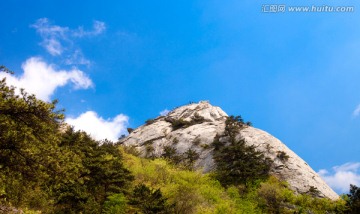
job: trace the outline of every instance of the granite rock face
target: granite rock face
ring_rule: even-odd
[[[149,152],[148,147],[151,146],[151,155],[160,157],[163,152],[165,146],[171,146],[176,148],[177,153],[181,154],[185,152],[190,148],[198,153],[200,157],[195,164],[195,168],[208,172],[215,168],[214,162],[212,158],[212,151],[210,145],[213,141],[215,136],[223,134],[225,127],[225,121],[228,116],[221,108],[213,106],[204,100],[200,102],[191,104],[177,108],[169,113],[165,116],[161,116],[153,120],[149,120],[145,125],[139,127],[133,131],[125,138],[120,141],[125,145],[135,147],[144,157]],[[262,151],[265,155],[274,161],[271,171],[272,174],[279,178],[287,181],[292,189],[299,193],[305,193],[315,188],[318,192],[318,197],[325,197],[336,200],[339,197],[320,177],[309,165],[279,140],[266,132],[249,126],[241,129],[236,137],[238,139],[245,139],[246,144],[251,145],[255,145],[257,150]],[[173,126],[172,121],[180,121],[186,125],[176,129]],[[190,123],[197,118],[202,118],[200,122]]]

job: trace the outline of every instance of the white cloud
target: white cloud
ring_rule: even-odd
[[[66,53],[65,64],[74,64],[89,65],[90,61],[85,58],[82,53],[80,49],[75,47],[76,46],[75,41],[78,38],[96,36],[101,34],[106,30],[106,26],[104,22],[99,21],[95,20],[93,23],[93,28],[90,30],[86,30],[82,27],[78,27],[77,29],[71,29],[68,27],[64,27],[56,25],[51,24],[47,18],[41,18],[36,21],[31,27],[35,28],[37,33],[41,36],[42,40],[41,44],[47,51],[49,53],[54,56],[60,56]]]
[[[57,39],[51,38],[49,39],[45,39],[43,42],[43,44],[44,46],[51,55],[61,55],[63,51],[63,48],[59,41],[55,40]]]
[[[93,33],[95,34],[93,35],[97,35],[102,33],[106,28],[105,23],[100,21],[95,20],[93,25],[94,29]]]
[[[170,111],[167,109],[165,109],[159,113],[161,116],[166,116]]]
[[[94,36],[98,35],[102,33],[106,30],[106,26],[104,22],[99,21],[95,20],[93,24],[93,29],[89,31],[84,30],[82,26],[78,28],[79,29],[73,31],[73,35],[76,37],[93,36]]]
[[[51,25],[48,19],[46,18],[41,18],[36,21],[31,27],[35,28],[37,32],[38,33],[39,33],[43,40],[41,44],[51,55],[55,56],[60,55],[63,53],[64,49],[60,41],[60,40],[64,40],[67,39],[67,35],[69,31],[69,27],[63,27],[55,25]]]
[[[76,64],[81,65],[89,65],[92,63],[87,59],[85,58],[81,50],[79,49],[77,49],[65,59],[65,64],[70,65]]]
[[[51,25],[48,19],[46,18],[40,18],[32,25],[31,26],[35,28],[40,35],[45,37],[50,36],[59,37],[57,36],[63,37],[68,30],[69,32],[69,28],[67,27],[63,27],[55,25]]]
[[[360,103],[353,112],[353,116],[356,117],[360,115]]]
[[[332,168],[332,172],[331,173],[328,171],[324,169],[319,170],[318,174],[324,179],[326,183],[336,191],[339,193],[347,193],[349,192],[350,184],[353,184],[357,186],[360,186],[360,162],[356,163],[346,163],[340,166],[336,166]]]
[[[106,120],[99,116],[98,116],[96,112],[92,111],[88,111],[75,118],[68,118],[64,121],[73,126],[77,130],[82,130],[90,134],[94,139],[99,140],[107,139],[116,142],[119,137],[123,134],[127,133],[126,128],[129,119],[126,115],[120,114],[115,117],[116,118]]]
[[[93,86],[92,81],[82,71],[75,68],[69,71],[65,70],[56,70],[53,65],[49,65],[40,58],[36,57],[32,57],[27,60],[22,64],[22,68],[24,72],[21,76],[17,77],[6,73],[0,73],[0,78],[6,77],[7,81],[7,84],[12,85],[18,88],[24,88],[27,93],[34,94],[38,97],[37,98],[41,99],[45,101],[50,101],[52,95],[57,88],[65,85],[71,81],[74,85],[74,89],[85,89]]]

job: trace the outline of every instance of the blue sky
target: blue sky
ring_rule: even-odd
[[[359,2],[354,0],[311,1],[292,0],[272,1],[190,1],[108,1],[104,2],[92,1],[25,1],[13,0],[1,2],[2,15],[0,19],[0,63],[15,71],[15,76],[7,77],[9,83],[25,88],[45,101],[60,99],[59,107],[66,109],[67,121],[80,128],[94,132],[95,137],[113,139],[126,132],[126,127],[137,127],[147,119],[156,117],[163,110],[186,104],[190,101],[208,100],[214,105],[219,106],[230,115],[242,115],[245,119],[253,122],[254,126],[269,132],[281,140],[312,166],[338,192],[346,192],[350,182],[360,185],[360,83],[360,53]],[[299,12],[263,13],[260,9],[269,4],[285,4],[287,9],[292,6],[354,6],[354,12]]]

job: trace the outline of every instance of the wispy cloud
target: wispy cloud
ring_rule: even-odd
[[[161,116],[166,116],[170,111],[167,109],[165,109],[159,113]]]
[[[82,65],[90,65],[91,63],[91,61],[85,58],[81,50],[79,49],[77,49],[65,59],[64,63],[68,65],[75,65],[73,64]]]
[[[64,121],[73,126],[77,130],[81,130],[86,132],[90,134],[94,139],[98,140],[102,140],[107,139],[116,142],[119,137],[123,134],[127,133],[126,128],[129,119],[126,115],[120,114],[115,117],[111,119],[103,119],[102,117],[98,116],[96,112],[92,111],[88,111],[75,118],[68,118]]]
[[[95,20],[93,24],[93,29],[88,31],[84,30],[85,29],[81,26],[82,27],[78,27],[78,29],[73,31],[73,36],[78,37],[92,36],[96,36],[102,33],[106,30],[106,26],[104,22],[98,21]]]
[[[31,25],[41,37],[43,41],[39,44],[44,47],[47,52],[53,56],[61,56],[65,53],[66,57],[65,62],[67,64],[74,64],[89,65],[90,61],[86,59],[82,53],[81,49],[77,47],[75,43],[78,38],[97,36],[101,34],[106,30],[106,26],[104,22],[99,21],[95,20],[93,23],[93,27],[89,30],[85,30],[82,26],[75,29],[71,29],[68,27],[60,26],[52,24],[47,18],[41,18]]]
[[[342,165],[333,167],[331,172],[327,171],[329,170],[323,169],[319,170],[318,174],[324,179],[329,186],[339,193],[345,193],[349,192],[350,184],[354,184],[355,185],[360,186],[360,162],[356,162],[358,163],[346,163]]]
[[[51,39],[45,39],[43,42],[43,44],[44,46],[51,55],[61,55],[63,51],[63,47],[59,41],[53,38],[49,38]]]
[[[41,44],[50,54],[54,56],[62,54],[64,49],[61,43],[61,40],[66,40],[69,29],[68,27],[63,27],[55,25],[51,25],[48,19],[46,18],[40,18],[42,19],[38,19],[35,23],[30,26],[34,28],[35,28],[37,32],[41,36],[43,40]]]
[[[360,103],[355,109],[353,112],[353,117],[358,117],[360,114]]]
[[[52,95],[57,88],[65,85],[69,83],[69,82],[73,83],[75,89],[85,89],[93,86],[91,79],[83,72],[75,68],[71,70],[57,70],[52,64],[48,64],[38,57],[32,57],[27,60],[22,64],[22,68],[24,72],[21,76],[17,77],[6,73],[0,73],[0,78],[6,77],[7,81],[7,84],[12,85],[18,88],[24,88],[28,93],[35,94],[37,98],[41,99],[45,101],[50,101]]]

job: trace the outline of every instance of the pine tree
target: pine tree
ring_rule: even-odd
[[[220,135],[216,135],[212,144],[213,150],[213,158],[216,164],[216,175],[219,181],[225,186],[230,185],[246,184],[250,181],[266,178],[268,175],[272,161],[268,158],[266,158],[262,152],[256,150],[254,146],[248,146],[244,139],[237,140],[236,137],[240,130],[244,125],[243,119],[239,116],[229,116],[225,122],[225,128],[223,137],[227,139],[222,141],[220,140]]]
[[[355,214],[360,213],[360,188],[355,185],[351,184],[350,185],[350,194],[347,194],[348,198],[347,207],[348,205],[349,209],[348,213],[353,214]]]
[[[160,189],[152,190],[150,188],[143,184],[138,184],[134,189],[132,198],[129,203],[134,206],[138,208],[142,213],[147,214],[155,214],[168,213],[168,207],[166,204],[166,200],[162,195]]]

